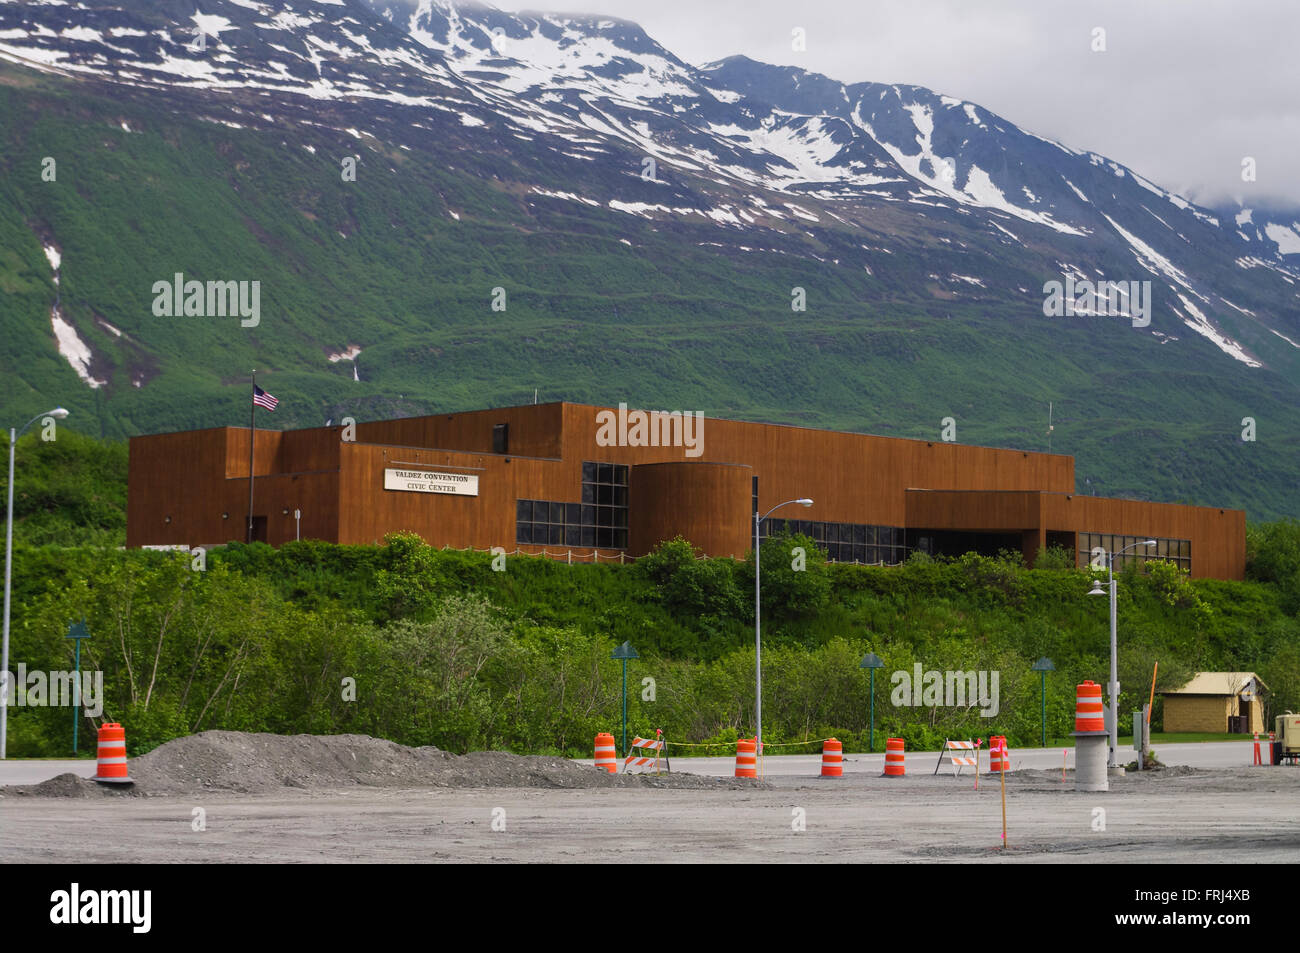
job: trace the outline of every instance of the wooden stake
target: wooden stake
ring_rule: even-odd
[[[1158,661],[1154,663],[1151,690],[1149,698],[1148,708],[1146,714],[1146,720],[1149,725],[1150,719],[1150,712],[1154,697],[1154,690],[1156,682],[1156,677],[1158,670]]]

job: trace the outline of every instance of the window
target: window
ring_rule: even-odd
[[[493,425],[492,441],[493,447],[493,453],[500,454],[506,454],[508,451],[508,429],[509,425],[505,423]]]
[[[770,518],[762,521],[760,528],[760,538],[798,533],[810,537],[824,549],[829,561],[874,564],[897,565],[905,560],[907,551],[904,542],[904,533],[902,528],[876,525],[777,519]]]
[[[1095,550],[1102,549],[1097,568],[1106,569],[1106,555],[1116,553],[1113,564],[1115,570],[1120,571],[1129,566],[1141,567],[1150,561],[1170,561],[1184,571],[1191,572],[1191,540],[1145,536],[1133,536],[1080,532],[1077,536],[1077,565],[1081,567],[1092,567]],[[1157,546],[1149,547],[1140,545],[1148,539],[1154,539]],[[1123,552],[1128,547],[1128,553]]]
[[[582,463],[582,486],[580,502],[517,500],[517,542],[538,545],[615,549],[626,549],[628,533],[628,481],[630,468],[625,465],[591,462]]]

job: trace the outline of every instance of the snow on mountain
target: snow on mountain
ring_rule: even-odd
[[[480,151],[504,152],[536,167],[578,164],[571,188],[524,183],[537,198],[633,216],[709,223],[741,250],[812,237],[825,246],[812,256],[874,275],[873,256],[904,249],[900,236],[922,227],[930,236],[924,254],[947,258],[930,272],[952,275],[946,294],[1041,298],[1041,284],[1065,274],[1057,265],[1090,256],[1095,280],[1149,279],[1164,291],[1151,332],[1164,342],[1178,325],[1189,327],[1233,359],[1255,368],[1265,362],[1250,341],[1300,340],[1300,214],[1288,217],[1201,208],[1107,158],[1037,136],[973,103],[918,87],[838,81],[794,68],[770,66],[739,56],[697,67],[683,62],[633,23],[611,17],[508,13],[483,3],[427,0],[206,0],[201,11],[181,16],[163,0],[78,5],[0,0],[0,59],[37,69],[164,93],[196,95],[227,124],[330,123],[312,104],[349,106],[347,135],[406,147],[413,130]],[[1018,259],[1053,264],[1009,289],[995,276],[1010,249]],[[981,275],[970,245],[994,249]]]

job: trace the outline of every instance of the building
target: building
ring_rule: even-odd
[[[1228,733],[1239,734],[1265,731],[1262,695],[1268,688],[1254,672],[1200,672],[1179,689],[1161,692],[1164,702],[1163,731],[1168,732]]]
[[[1064,545],[1085,565],[1094,547],[1115,551],[1144,538],[1158,540],[1151,557],[1173,559],[1195,576],[1240,579],[1245,569],[1245,514],[1238,510],[1098,498],[1076,494],[1072,456],[714,419],[692,414],[654,414],[568,403],[552,403],[290,431],[257,430],[251,457],[255,478],[252,537],[275,545],[300,537],[352,544],[375,543],[392,531],[411,531],[435,545],[574,554],[576,558],[637,556],[680,534],[708,555],[742,557],[752,544],[754,512],[800,497],[813,498],[813,506],[782,508],[779,521],[822,542],[832,560],[896,564],[914,549],[938,555],[1012,548],[1031,561],[1043,545]],[[250,430],[224,427],[131,438],[127,545],[209,545],[245,538],[249,503]],[[1117,566],[1147,557],[1141,552],[1116,560]]]

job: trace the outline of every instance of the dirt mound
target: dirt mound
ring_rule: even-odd
[[[107,795],[128,796],[138,793],[129,785],[101,785],[91,780],[72,773],[64,773],[35,785],[11,786],[0,789],[0,794],[16,796],[62,798],[84,798],[99,797]]]
[[[635,776],[613,775],[557,757],[523,756],[502,752],[475,752],[460,757],[431,746],[413,748],[363,735],[323,736],[209,731],[173,740],[129,762],[129,772],[135,783],[128,793],[139,795],[193,795],[207,792],[265,794],[291,789],[333,789],[353,787],[436,788],[500,787],[531,788],[653,787],[720,790],[766,785],[691,775]],[[3,795],[51,797],[86,797],[119,795],[126,792],[67,774],[36,785],[4,787]]]
[[[185,794],[213,791],[254,793],[286,788],[324,788],[356,786],[418,786],[428,783],[453,756],[434,747],[411,748],[362,735],[321,736],[209,731],[173,740],[130,762],[130,773],[137,786],[150,794]]]

